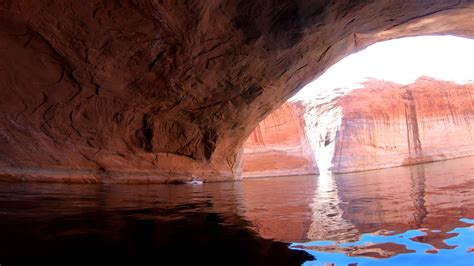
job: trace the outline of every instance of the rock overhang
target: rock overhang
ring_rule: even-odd
[[[361,1],[232,1],[209,1],[165,3],[154,1],[79,2],[75,1],[6,1],[0,5],[0,48],[2,67],[0,83],[0,171],[4,180],[79,182],[145,182],[162,183],[188,179],[194,174],[208,181],[238,180],[241,176],[241,157],[242,144],[258,122],[340,58],[378,41],[407,36],[426,34],[452,34],[469,37],[474,36],[474,22],[471,15],[474,8],[473,1],[381,1],[368,3]]]

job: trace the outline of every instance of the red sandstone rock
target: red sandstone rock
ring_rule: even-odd
[[[316,163],[314,159],[314,154],[309,144],[305,131],[303,114],[297,104],[288,102],[273,112],[255,128],[244,145],[243,165],[244,177],[272,176],[318,174]]]
[[[0,170],[3,180],[90,182],[170,182],[191,178],[192,173],[208,181],[237,180],[241,177],[241,148],[246,138],[258,123],[299,89],[341,58],[380,40],[422,34],[455,34],[474,37],[473,5],[471,1],[309,1],[187,1],[163,2],[150,0],[138,1],[75,1],[69,0],[35,1],[7,0],[0,3]]]
[[[440,81],[429,78],[420,78],[415,83],[405,86],[393,83],[375,80],[367,81],[364,88],[355,90],[348,95],[340,98],[337,103],[343,110],[342,124],[335,138],[335,149],[333,161],[333,171],[337,173],[361,171],[448,159],[474,155],[474,84],[459,85],[449,82]]]

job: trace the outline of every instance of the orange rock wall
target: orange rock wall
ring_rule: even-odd
[[[337,103],[343,108],[343,118],[341,128],[336,138],[336,146],[333,161],[333,172],[340,173],[370,170],[474,155],[474,84],[460,85],[448,82],[439,81],[429,78],[420,78],[415,83],[405,86],[393,83],[373,80],[365,84],[365,88],[353,91],[348,95],[341,98]]]
[[[289,175],[316,174],[317,168],[312,151],[305,133],[304,134],[303,116],[298,105],[290,103],[286,103],[272,113],[256,127],[247,140],[244,147],[243,165],[244,177],[278,176]]]

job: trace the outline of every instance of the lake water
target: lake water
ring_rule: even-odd
[[[22,264],[34,259],[38,262],[70,264],[104,260],[133,264],[174,265],[182,264],[191,265],[215,264],[224,265],[466,265],[474,265],[474,156],[459,159],[413,166],[341,175],[307,176],[253,179],[232,183],[206,183],[202,185],[89,185],[0,183],[0,265]]]

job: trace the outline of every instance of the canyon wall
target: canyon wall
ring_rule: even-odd
[[[256,127],[252,132],[244,145],[243,166],[243,177],[249,177],[275,176],[290,175],[318,174],[318,172],[313,153],[304,130],[303,108],[297,104],[288,102],[273,112]]]
[[[372,80],[366,82],[364,88],[355,90],[337,100],[337,104],[342,108],[343,112],[342,122],[335,138],[335,149],[332,164],[332,172],[339,173],[361,171],[405,165],[441,160],[474,155],[474,84],[458,85],[450,82],[440,81],[430,78],[423,77],[418,79],[415,83],[405,86],[384,81]]]

